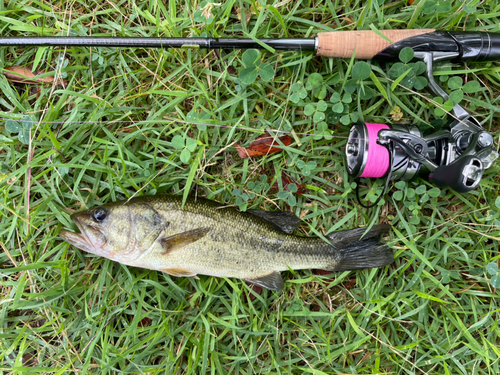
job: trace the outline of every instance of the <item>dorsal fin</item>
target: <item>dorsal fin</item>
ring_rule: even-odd
[[[253,210],[247,210],[246,212],[259,217],[265,220],[271,224],[277,229],[282,231],[286,233],[291,233],[295,231],[299,226],[302,220],[292,213],[287,211],[275,211]]]

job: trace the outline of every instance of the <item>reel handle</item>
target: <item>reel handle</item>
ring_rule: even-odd
[[[450,188],[455,191],[462,193],[468,192],[476,188],[480,184],[484,169],[483,164],[480,159],[472,155],[466,155],[457,159],[453,162],[447,165],[440,166],[433,171],[429,176],[430,180],[434,182],[438,186],[442,188]]]

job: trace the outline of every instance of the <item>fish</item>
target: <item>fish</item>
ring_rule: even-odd
[[[139,196],[128,200],[102,205],[70,215],[80,233],[62,229],[59,236],[72,245],[86,252],[104,257],[126,265],[161,271],[173,276],[194,277],[205,275],[217,277],[238,278],[277,292],[285,287],[281,272],[289,270],[320,269],[331,271],[345,271],[386,266],[394,262],[394,256],[388,245],[379,239],[390,230],[390,225],[384,224],[373,225],[370,230],[359,228],[334,232],[325,236],[328,242],[318,237],[309,237],[292,234],[302,224],[300,219],[291,212],[283,211],[239,210],[233,206],[227,206],[202,198],[188,198],[183,206],[182,197],[173,195]]]

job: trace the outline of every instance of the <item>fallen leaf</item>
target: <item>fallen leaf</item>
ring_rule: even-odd
[[[28,84],[33,84],[54,83],[60,86],[67,86],[67,81],[62,79],[55,79],[55,76],[37,77],[40,75],[46,73],[46,72],[36,70],[32,71],[30,67],[15,66],[10,67],[5,67],[3,73],[9,81],[14,82]]]
[[[24,367],[35,367],[38,365],[38,361],[34,354],[32,353],[25,353],[22,357],[22,362]]]
[[[142,328],[146,327],[151,325],[152,320],[150,318],[146,317],[144,318],[140,321],[138,322],[138,326]]]
[[[274,137],[267,133],[260,136],[254,141],[246,148],[244,148],[238,144],[234,144],[240,158],[245,158],[257,156],[261,156],[270,154],[282,151],[282,147],[274,147],[275,145],[279,146]],[[286,135],[278,138],[285,146],[289,146],[292,141],[292,137]]]
[[[314,274],[322,276],[331,275],[332,273],[332,271],[330,271],[319,269],[314,269],[313,272]]]
[[[282,179],[282,187],[283,185],[285,191],[289,191],[288,186],[288,185],[293,183],[297,186],[297,190],[294,194],[302,196],[304,195],[304,191],[305,185],[300,184],[293,180],[286,174],[282,171],[281,181]],[[276,191],[280,191],[277,181],[275,181],[271,188],[272,189]]]
[[[250,286],[255,293],[259,295],[262,293],[263,289],[263,288],[255,284],[251,284],[247,282],[248,286],[249,284]],[[256,296],[252,293],[248,293],[246,297],[250,299],[250,301],[254,301],[256,298]]]
[[[345,289],[349,290],[356,285],[356,279],[353,280],[347,281],[343,284],[343,285]]]

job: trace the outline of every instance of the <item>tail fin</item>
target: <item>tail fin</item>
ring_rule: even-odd
[[[390,225],[384,224],[374,226],[365,234],[367,228],[358,228],[350,230],[335,232],[327,236],[338,251],[338,256],[335,263],[327,270],[338,271],[343,271],[370,268],[381,267],[390,264],[394,262],[394,255],[387,245],[380,242],[380,237],[390,230]]]

